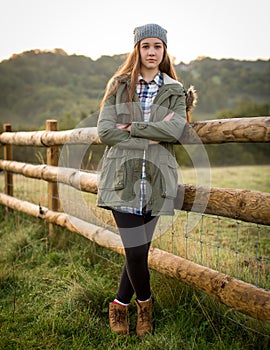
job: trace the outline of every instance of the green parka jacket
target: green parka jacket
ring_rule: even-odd
[[[121,206],[138,208],[140,199],[140,183],[142,171],[142,160],[144,155],[146,160],[147,188],[147,201],[146,210],[151,210],[153,216],[160,215],[174,215],[173,201],[177,194],[178,180],[177,171],[178,165],[174,155],[173,144],[179,140],[185,127],[186,119],[185,91],[182,84],[163,73],[164,83],[159,90],[154,100],[151,110],[150,122],[144,122],[142,109],[136,92],[132,104],[124,103],[126,94],[128,81],[121,83],[115,95],[111,96],[106,102],[100,113],[97,127],[100,140],[107,145],[104,153],[99,181],[99,185],[97,201],[97,206],[108,208]],[[130,132],[116,128],[116,123],[131,123]],[[163,120],[170,112],[174,112],[173,117],[168,121]],[[149,140],[159,141],[159,144],[150,144]]]

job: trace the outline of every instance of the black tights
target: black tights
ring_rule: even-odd
[[[139,300],[146,300],[151,297],[150,280],[150,276],[148,266],[148,254],[156,224],[159,218],[148,215],[138,215],[112,210],[125,249],[126,259],[121,278],[118,291],[116,297],[118,301],[128,304],[133,296],[134,292]]]

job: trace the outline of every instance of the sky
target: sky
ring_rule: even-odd
[[[84,55],[95,60],[104,55],[112,55],[130,52],[133,48],[133,31],[135,27],[150,23],[157,23],[167,30],[169,55],[175,57],[175,63],[182,62],[188,63],[201,56],[206,56],[219,59],[224,58],[233,58],[243,60],[270,59],[270,0],[159,0],[152,1],[140,0],[131,1],[123,0],[0,0],[0,61],[22,52],[35,49],[50,50],[61,48],[69,54]]]

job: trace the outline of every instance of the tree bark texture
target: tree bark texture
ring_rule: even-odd
[[[180,140],[180,144],[194,144],[198,143],[209,144],[216,144],[236,142],[238,143],[257,142],[270,142],[270,116],[265,117],[241,118],[222,119],[202,121],[194,122],[187,125]]]
[[[8,195],[13,196],[13,174],[7,171],[4,171],[4,193]],[[3,150],[3,156],[4,160],[10,161],[13,160],[13,145],[9,144],[11,145],[4,145]],[[4,124],[3,127],[3,131],[6,132],[12,132],[12,128],[11,124]],[[5,212],[6,216],[12,211],[10,208],[6,207],[5,208]]]
[[[87,192],[97,194],[97,179],[98,175],[94,173],[83,172],[76,169],[70,168],[66,168],[51,166],[45,164],[39,165],[34,165],[32,164],[14,161],[8,162],[9,161],[0,160],[0,169],[6,170],[15,173],[23,175],[26,177],[34,178],[47,181],[56,183],[57,182],[69,185],[79,190]]]
[[[177,197],[175,201],[175,209],[182,210],[221,216],[264,225],[270,225],[270,193],[266,193],[258,191],[227,188],[222,188],[214,187],[210,188],[186,184],[184,185],[179,185]]]
[[[218,144],[228,142],[270,142],[270,116],[265,117],[239,118],[211,120],[194,122],[186,125],[183,135],[179,141],[182,144],[196,144],[200,143],[207,144]],[[96,126],[89,128],[81,128],[64,131],[55,131],[51,132],[45,131],[23,132],[5,132],[0,135],[0,144],[6,144],[49,147],[54,145],[75,144],[86,144],[88,145],[101,143],[98,137]]]
[[[45,147],[58,146],[66,144],[101,144],[97,134],[97,127],[92,127],[90,128],[81,128],[69,130],[61,131],[47,131],[19,132],[5,132],[0,135],[0,144],[11,144],[21,146],[32,146]]]

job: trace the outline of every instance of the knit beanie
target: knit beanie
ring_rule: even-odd
[[[160,26],[156,24],[148,24],[138,27],[135,28],[133,33],[134,35],[134,45],[135,47],[137,43],[143,39],[147,38],[152,37],[158,38],[162,40],[167,47],[167,31],[163,28]]]

